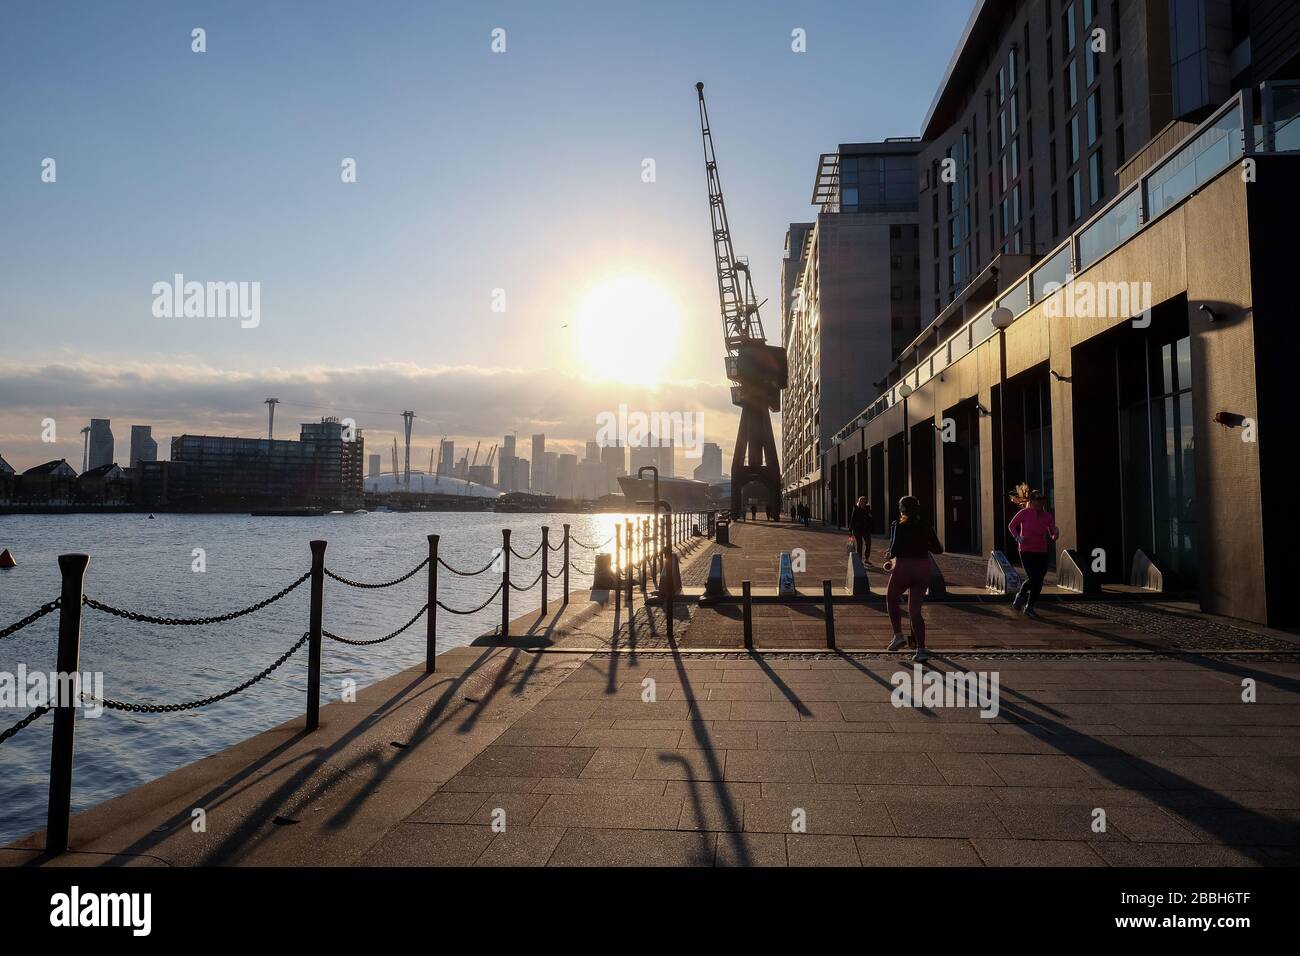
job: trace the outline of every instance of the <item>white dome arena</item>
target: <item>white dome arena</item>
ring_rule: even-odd
[[[501,492],[492,487],[445,475],[432,475],[412,472],[410,479],[410,488],[405,488],[401,475],[383,474],[376,478],[364,478],[364,490],[368,493],[390,493],[407,491],[425,494],[440,494],[484,498],[496,498],[501,496]]]

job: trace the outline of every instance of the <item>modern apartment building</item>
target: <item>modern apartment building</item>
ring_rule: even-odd
[[[1291,593],[1298,567],[1289,529],[1300,524],[1288,427],[1295,392],[1288,360],[1300,345],[1293,314],[1294,211],[1300,207],[1300,29],[1293,7],[1265,0],[1137,0],[1105,4],[1073,0],[978,2],[923,128],[930,139],[921,186],[930,262],[924,297],[930,322],[899,354],[877,399],[842,419],[821,461],[829,521],[843,524],[852,499],[867,494],[882,533],[903,494],[918,496],[949,551],[1018,556],[1007,532],[1009,489],[1023,480],[1046,494],[1061,532],[1054,560],[1063,580],[1085,588],[1117,584],[1194,595],[1205,610],[1278,626],[1300,622]],[[956,183],[940,176],[948,158]]]
[[[91,419],[88,443],[88,455],[87,470],[94,469],[114,462],[114,439],[108,419]]]
[[[315,423],[303,423],[298,441],[252,438],[182,435],[172,439],[171,460],[182,465],[182,488],[170,488],[169,499],[196,507],[293,506],[332,508],[358,507],[362,501],[364,442],[359,430],[349,439],[344,426],[334,417]]]
[[[700,464],[693,470],[693,478],[698,481],[705,481],[715,483],[722,481],[722,449],[717,443],[707,442],[703,445]]]
[[[157,460],[158,444],[151,436],[151,426],[141,425],[131,425],[131,431],[129,467],[135,469],[139,467],[141,462]]]
[[[782,428],[783,496],[787,505],[799,499],[809,504],[815,516],[822,515],[821,456],[838,425],[878,392],[875,384],[887,374],[894,356],[920,330],[919,231],[917,212],[917,157],[925,144],[912,138],[873,143],[841,144],[837,152],[821,155],[811,200],[819,209],[815,222],[791,224],[786,237],[786,253],[782,271],[782,327],[789,368],[788,386],[782,393]]]

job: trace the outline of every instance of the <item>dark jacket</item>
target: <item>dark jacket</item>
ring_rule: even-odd
[[[871,510],[869,504],[863,509],[855,504],[852,509],[848,524],[849,529],[853,534],[864,537],[870,535],[870,526]]]
[[[918,517],[914,517],[905,523],[895,522],[891,525],[890,544],[888,550],[889,556],[904,559],[926,558],[930,554],[943,554],[943,548],[929,523]]]

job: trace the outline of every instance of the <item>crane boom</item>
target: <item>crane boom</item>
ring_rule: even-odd
[[[781,483],[770,414],[780,409],[780,392],[787,386],[787,362],[784,348],[767,345],[748,263],[735,257],[702,81],[696,87],[710,209],[714,261],[724,333],[726,375],[731,382],[731,402],[742,409],[732,463],[732,512],[742,513],[745,486],[758,482],[765,491],[765,509],[770,513],[781,513]]]

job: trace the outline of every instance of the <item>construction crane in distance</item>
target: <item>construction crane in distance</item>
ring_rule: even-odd
[[[268,398],[263,401],[268,405],[269,414],[268,425],[268,440],[273,439],[274,410],[276,405],[280,403],[279,398]]]
[[[705,85],[699,81],[696,86],[704,153],[714,248],[714,263],[717,276],[726,352],[725,362],[733,402],[741,412],[731,471],[733,516],[743,512],[743,490],[755,481],[764,487],[769,512],[781,513],[781,480],[770,413],[780,411],[780,392],[787,386],[788,370],[785,349],[766,343],[748,263],[734,253],[703,90]]]

